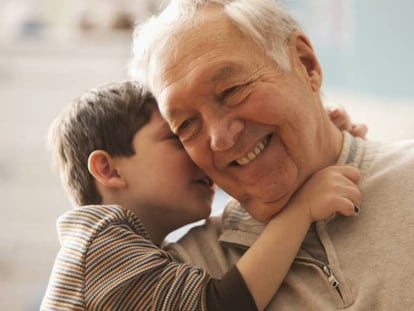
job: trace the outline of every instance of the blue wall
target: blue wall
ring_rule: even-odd
[[[298,13],[296,15],[313,42],[324,71],[325,88],[342,88],[377,96],[393,98],[414,98],[413,76],[414,72],[414,61],[413,57],[414,45],[414,0],[297,0],[295,1],[286,1],[286,6]],[[346,7],[345,14],[339,16],[348,20],[344,24],[348,30],[350,40],[344,40],[338,44],[332,34],[322,39],[320,33],[324,26],[333,28],[332,8],[342,2],[340,8]],[[338,37],[344,37],[343,33]]]

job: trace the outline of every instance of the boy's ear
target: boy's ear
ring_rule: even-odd
[[[113,159],[110,154],[105,151],[101,150],[95,150],[89,155],[88,162],[88,169],[97,182],[106,187],[111,188],[122,188],[126,186],[125,182],[119,174],[115,166]]]

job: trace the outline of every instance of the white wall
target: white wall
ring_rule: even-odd
[[[85,90],[106,82],[126,78],[126,65],[129,54],[130,38],[124,35],[113,36],[109,33],[104,36],[73,37],[38,35],[34,37],[0,38],[0,189],[2,222],[0,228],[0,310],[36,310],[38,302],[43,293],[58,246],[55,227],[56,217],[70,208],[61,188],[58,179],[50,170],[50,159],[44,145],[48,126],[65,104]],[[382,80],[387,77],[391,88],[399,89],[401,83],[383,69],[377,62],[378,57],[372,59],[373,63],[366,57],[357,65],[347,66],[345,53],[335,55],[335,46],[320,48],[322,64],[326,70],[325,102],[329,105],[343,105],[357,121],[366,122],[369,126],[369,139],[387,139],[414,138],[414,107],[411,71],[409,76],[404,76],[411,93],[400,92],[397,97],[388,91],[384,94]],[[398,6],[399,1],[375,2],[368,7],[364,1],[358,1],[356,14],[360,14],[358,9],[362,4],[367,28],[370,19],[375,18],[376,8],[391,14],[393,5]],[[410,69],[414,66],[411,58],[405,56],[412,52],[402,42],[409,37],[395,34],[390,50],[397,49],[404,55],[400,61]],[[365,68],[378,68],[375,72],[369,72],[369,83],[361,84],[364,89],[354,88],[349,82],[352,76],[348,75],[345,80],[334,78],[347,73],[348,68],[363,82]],[[400,0],[405,18],[413,12],[414,4]],[[216,202],[215,211],[219,210],[225,198],[220,195],[220,201]],[[372,91],[371,86],[379,84],[378,91]],[[173,240],[179,236],[180,232],[172,236]],[[407,69],[400,69],[401,73],[405,73]]]

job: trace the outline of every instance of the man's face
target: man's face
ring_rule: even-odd
[[[181,34],[174,42],[175,46],[169,52],[164,51],[153,69],[154,76],[153,90],[158,100],[161,111],[174,132],[178,134],[191,158],[223,189],[242,203],[253,217],[262,221],[267,221],[284,206],[292,194],[313,171],[322,166],[318,129],[320,116],[324,114],[319,98],[320,79],[316,85],[299,59],[293,62],[293,70],[283,74],[274,62],[267,57],[264,52],[249,40],[225,18],[219,14],[207,12],[196,28]]]

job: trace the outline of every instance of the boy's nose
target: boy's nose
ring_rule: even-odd
[[[224,118],[216,121],[210,125],[209,134],[210,132],[210,146],[212,150],[216,152],[219,151],[224,151],[232,148],[241,132],[242,132],[244,128],[244,124],[241,120]]]

